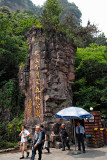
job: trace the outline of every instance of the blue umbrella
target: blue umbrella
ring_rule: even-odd
[[[71,119],[73,119],[74,122],[74,119],[79,119],[77,118],[81,119],[93,117],[92,116],[90,113],[83,109],[79,107],[77,107],[71,106],[73,107],[68,107],[63,109],[57,113],[56,112],[56,116],[55,114],[56,118]],[[75,128],[75,124],[74,126],[74,131],[75,145],[75,151],[76,149],[76,137]]]
[[[56,114],[56,118],[71,119],[77,119],[80,118],[78,119],[90,118],[92,115],[90,113],[83,109],[79,107],[75,107],[71,106],[73,107],[68,107],[63,109]]]

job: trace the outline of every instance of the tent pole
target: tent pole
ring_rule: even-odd
[[[75,145],[75,152],[76,150],[76,138],[75,125],[75,120],[73,118],[74,128],[74,133]]]
[[[70,122],[71,122],[71,139],[73,140],[74,139],[74,126],[73,126],[73,119],[70,119]],[[73,141],[72,141],[73,142]]]

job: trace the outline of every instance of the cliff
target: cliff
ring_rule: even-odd
[[[0,0],[0,7],[5,6],[6,6],[12,11],[21,10],[19,11],[30,10],[35,11],[35,9],[36,9],[31,0]]]

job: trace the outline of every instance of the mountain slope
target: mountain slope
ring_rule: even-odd
[[[32,0],[0,0],[0,7],[5,6],[6,6],[12,11],[21,10],[19,11],[30,10],[35,11],[35,7],[31,1]]]
[[[6,6],[12,11],[21,10],[19,11],[29,10],[33,11],[36,15],[40,15],[43,10],[44,6],[42,7],[37,6],[33,4],[31,0],[0,0],[0,7],[5,6]],[[67,14],[71,14],[71,13],[75,15],[75,17],[79,20],[77,21],[81,21],[80,19],[82,14],[78,7],[73,3],[69,3],[68,0],[58,0],[63,8],[64,9],[62,13],[60,18],[63,19]]]

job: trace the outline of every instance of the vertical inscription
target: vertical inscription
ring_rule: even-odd
[[[25,114],[26,119],[27,121],[28,117],[32,117],[32,100],[30,99],[28,99],[26,103]]]
[[[40,113],[41,115],[40,110],[40,56],[39,51],[35,51],[34,55],[35,53],[35,56],[34,63],[35,61],[34,65],[35,73],[35,94],[34,92],[35,96],[35,115],[36,117],[40,117]]]

